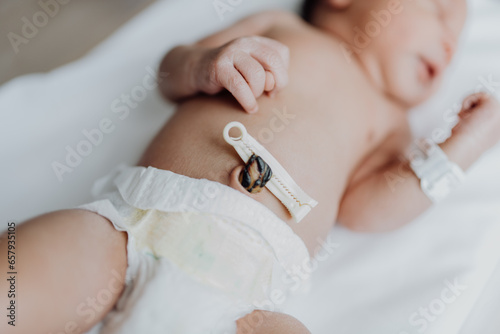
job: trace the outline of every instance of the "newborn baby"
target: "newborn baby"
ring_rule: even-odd
[[[433,189],[420,184],[427,172],[414,172],[401,159],[412,143],[406,112],[435,94],[455,50],[466,14],[466,1],[432,0],[318,0],[305,3],[305,21],[289,12],[264,12],[250,17],[195,44],[172,49],[162,62],[160,71],[169,74],[160,85],[165,96],[179,103],[177,110],[146,151],[137,167],[120,167],[97,184],[100,200],[73,210],[52,213],[27,222],[18,229],[18,238],[23,241],[19,266],[25,280],[19,305],[26,321],[18,324],[21,333],[87,330],[105,318],[101,333],[138,333],[142,328],[128,328],[127,321],[140,318],[147,327],[163,316],[169,327],[153,332],[190,333],[309,333],[299,321],[265,306],[290,292],[282,277],[306,284],[294,273],[304,262],[320,253],[328,232],[336,221],[353,230],[367,232],[388,231],[408,223],[432,205]],[[466,98],[451,136],[439,146],[456,168],[463,171],[500,140],[500,106],[487,94],[477,93]],[[281,177],[285,172],[294,180],[289,195],[300,203],[298,188],[317,202],[298,224],[291,209],[264,182]],[[224,126],[233,121],[240,122],[274,162],[263,155],[246,160],[223,137]],[[38,306],[48,299],[55,300],[51,309]],[[150,305],[143,296],[156,297],[158,305]],[[106,303],[99,302],[102,291],[106,291]],[[8,272],[4,255],[0,266]],[[92,308],[83,302],[93,297]],[[233,130],[230,137],[238,138],[239,132]]]

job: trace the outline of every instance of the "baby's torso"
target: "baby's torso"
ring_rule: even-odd
[[[276,28],[267,35],[289,46],[291,57],[288,86],[272,99],[266,96],[259,98],[259,113],[247,115],[228,93],[213,97],[198,96],[180,104],[177,111],[153,142],[140,164],[168,170],[191,177],[208,179],[228,185],[229,173],[235,166],[243,163],[232,147],[223,140],[222,133],[224,126],[231,121],[238,121],[244,124],[250,134],[255,138],[280,162],[301,188],[320,203],[300,224],[296,224],[276,198],[266,189],[255,197],[288,223],[312,252],[319,244],[318,238],[324,238],[336,219],[339,203],[346,188],[352,179],[369,172],[389,158],[384,152],[390,153],[395,147],[385,148],[388,137],[398,129],[406,128],[405,112],[400,110],[372,86],[358,66],[344,57],[341,49],[336,41],[300,24],[296,27]],[[371,154],[378,151],[376,158]]]

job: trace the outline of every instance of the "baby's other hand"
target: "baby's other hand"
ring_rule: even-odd
[[[257,98],[265,92],[272,96],[286,85],[288,81],[289,51],[288,47],[277,41],[265,37],[254,36],[238,38],[218,48],[207,50],[203,55],[197,65],[195,79],[199,90],[208,94],[215,94],[226,88],[230,92],[247,112],[252,113],[258,110]]]
[[[483,152],[492,147],[500,141],[500,103],[492,96],[485,93],[477,93],[471,95],[464,100],[462,108],[459,114],[459,122],[452,131],[452,136],[461,136],[471,140],[473,145]]]

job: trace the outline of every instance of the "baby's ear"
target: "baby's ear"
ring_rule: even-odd
[[[324,0],[325,2],[326,3],[333,8],[341,10],[341,9],[345,9],[351,5],[353,1],[354,0]]]

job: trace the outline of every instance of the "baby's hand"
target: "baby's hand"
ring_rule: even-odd
[[[452,131],[452,136],[462,136],[471,140],[476,147],[483,152],[492,147],[500,141],[500,103],[493,97],[485,93],[479,93],[471,95],[464,100],[462,109],[459,115],[459,122]]]
[[[225,88],[230,92],[247,112],[252,113],[258,110],[257,98],[267,91],[272,96],[286,85],[288,81],[289,51],[288,47],[279,42],[265,37],[254,36],[238,38],[218,48],[206,51],[202,56],[195,69],[196,86],[201,91],[208,94],[216,94]]]

